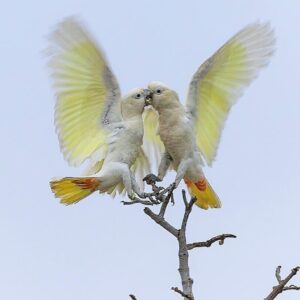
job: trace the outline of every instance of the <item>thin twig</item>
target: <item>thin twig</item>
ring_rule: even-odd
[[[171,197],[173,196],[173,192],[175,188],[174,184],[169,190],[167,195],[168,196],[164,197],[163,202],[161,206],[161,207],[160,211],[158,215],[163,218],[164,218],[165,212],[168,205]]]
[[[274,286],[272,292],[264,299],[267,300],[271,300],[275,299],[278,295],[284,291],[291,290],[300,290],[300,287],[294,285],[286,286],[289,281],[295,276],[300,269],[300,267],[296,267],[292,269],[290,273],[285,279],[281,279],[280,273],[281,269],[281,266],[278,266],[276,269],[275,275],[278,282],[278,285]]]
[[[184,190],[182,190],[182,191],[183,200],[186,208],[188,205],[188,203],[186,195],[186,191]]]
[[[175,201],[173,193],[171,195],[171,199],[170,201],[174,207],[175,204]]]
[[[214,243],[218,241],[219,243],[219,245],[223,245],[226,238],[236,238],[236,235],[230,234],[223,234],[214,237],[204,242],[198,242],[187,244],[188,251],[189,250],[191,250],[195,248],[205,247],[209,247]]]
[[[300,286],[291,285],[286,287],[285,288],[284,286],[283,291],[290,290],[300,290]]]
[[[151,205],[157,204],[151,201],[138,199],[134,199],[136,200],[128,201],[122,201],[120,202],[124,205],[142,204],[145,205],[153,206]]]
[[[188,295],[187,295],[177,287],[173,287],[170,289],[179,294],[186,299],[192,300],[194,298],[192,298]]]
[[[278,282],[279,283],[283,282],[282,281],[280,273],[281,271],[281,266],[279,266],[276,268],[275,275],[276,278]]]
[[[170,224],[162,217],[154,213],[147,207],[143,209],[145,213],[146,214],[158,224],[161,226],[166,230],[171,233],[171,234],[177,238],[178,234],[178,230]]]
[[[186,229],[186,225],[190,214],[192,210],[192,208],[197,199],[194,196],[186,206],[185,208],[185,212],[183,218],[181,228],[181,230],[185,231]],[[184,194],[182,191],[182,195]]]

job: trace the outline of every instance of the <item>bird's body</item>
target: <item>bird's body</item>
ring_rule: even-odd
[[[165,86],[163,83],[154,82],[149,84],[149,89],[153,91],[159,89],[162,94],[160,98],[153,95],[152,104],[158,113],[158,133],[165,148],[165,152],[162,157],[158,171],[158,178],[163,179],[168,169],[173,168],[176,172],[175,187],[179,184],[183,178],[192,194],[197,197],[197,205],[205,209],[209,207],[220,207],[221,203],[218,197],[209,184],[203,173],[202,168],[204,164],[196,140],[193,128],[193,123],[186,112],[185,108],[181,103],[176,93]]]
[[[199,67],[193,76],[189,86],[185,107],[180,101],[176,92],[160,82],[151,82],[148,87],[152,94],[152,98],[150,102],[158,114],[158,132],[163,146],[160,145],[160,141],[154,138],[154,133],[149,130],[151,124],[145,124],[146,139],[153,141],[161,155],[160,164],[158,170],[158,180],[162,180],[171,165],[176,171],[175,187],[183,178],[193,196],[197,198],[196,204],[202,208],[217,208],[221,206],[221,202],[203,174],[202,168],[205,160],[207,165],[212,165],[216,155],[222,131],[231,108],[245,89],[258,74],[261,69],[267,65],[274,50],[274,33],[268,24],[255,23],[246,27],[235,35]],[[145,120],[154,120],[155,116],[149,117]],[[165,148],[165,154],[160,150]],[[153,113],[149,110],[148,114]]]
[[[132,199],[135,194],[142,196],[141,186],[136,181],[133,169],[135,164],[143,164],[135,167],[148,170],[148,162],[145,156],[142,148],[143,138],[143,123],[142,114],[144,106],[143,100],[137,101],[130,95],[143,94],[144,89],[134,89],[127,97],[122,99],[121,106],[123,108],[122,121],[113,122],[105,128],[106,134],[105,142],[93,155],[92,161],[85,177],[66,177],[59,179],[52,180],[50,184],[53,191],[57,197],[61,198],[61,202],[65,204],[72,204],[77,202],[96,191],[103,193],[114,194],[117,192],[122,193],[124,189]],[[128,104],[136,109],[131,110],[130,114],[125,113],[128,108]],[[133,106],[131,102],[136,102]]]
[[[138,155],[142,145],[143,139],[143,124],[142,115],[140,115],[129,119],[116,126],[113,132],[108,136],[107,140],[108,148],[108,152],[106,157],[104,161],[103,168],[107,164],[113,162],[125,162],[131,167],[134,163]],[[128,147],[129,143],[133,147]]]
[[[135,175],[141,178],[149,169],[149,162],[142,149],[143,137],[143,122],[142,115],[144,110],[147,91],[142,88],[137,88],[122,97],[118,83],[109,66],[101,50],[83,25],[74,18],[70,18],[60,24],[51,36],[50,52],[51,56],[49,64],[54,82],[57,99],[55,110],[55,123],[62,151],[66,160],[72,165],[80,165],[86,160],[90,160],[90,165],[84,177],[68,177],[52,180],[50,184],[53,192],[65,204],[74,204],[95,191],[104,192],[114,195],[126,191],[129,197],[134,198],[136,194],[142,197],[141,186],[137,183]]]
[[[96,176],[101,183],[98,189],[102,192],[107,192],[115,189],[115,187],[123,183],[122,175],[125,173],[128,178],[131,178],[127,172],[136,161],[137,158],[142,150],[143,136],[143,123],[142,114],[131,118],[119,124],[116,124],[114,129],[107,139],[107,153],[104,159],[103,164],[99,172],[93,176]]]
[[[181,162],[185,160],[188,165],[184,177],[197,182],[203,173],[201,167],[203,164],[200,153],[197,146],[190,122],[182,105],[177,108],[175,109],[164,109],[159,110],[159,122],[158,133],[165,147],[166,152],[171,156],[172,162],[172,166],[177,173]]]

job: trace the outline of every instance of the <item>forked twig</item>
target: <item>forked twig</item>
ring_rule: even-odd
[[[263,300],[271,300],[275,299],[278,295],[284,291],[291,290],[300,290],[300,286],[290,285],[291,286],[286,286],[289,281],[295,276],[300,269],[300,267],[299,266],[292,269],[288,276],[284,279],[281,279],[281,275],[280,274],[281,270],[281,266],[276,267],[275,276],[278,282],[278,285],[274,286],[272,292]]]
[[[186,299],[193,300],[191,299],[194,299],[189,297],[191,296],[187,295],[177,287],[173,287],[170,289],[179,294]]]
[[[208,247],[217,242],[221,245],[223,245],[226,238],[236,238],[236,235],[230,234],[222,234],[211,238],[206,241],[202,242],[187,243],[186,238],[186,229],[189,217],[196,199],[192,197],[190,201],[187,201],[186,192],[182,189],[182,196],[185,208],[180,229],[178,229],[165,220],[165,215],[168,205],[173,198],[173,192],[175,188],[174,184],[170,185],[167,189],[161,187],[157,187],[155,183],[151,182],[152,189],[153,193],[146,194],[149,200],[144,200],[137,198],[129,202],[123,201],[124,206],[138,203],[145,205],[161,204],[161,206],[158,214],[154,213],[149,207],[144,207],[144,212],[153,220],[177,239],[179,250],[178,257],[179,255],[179,266],[178,270],[180,274],[182,286],[182,290],[177,287],[170,288],[185,299],[190,300],[194,300],[192,289],[193,281],[190,276],[189,263],[189,255],[188,251],[197,248]],[[295,276],[300,269],[300,267],[293,268],[288,276],[283,280],[280,275],[281,267],[280,265],[276,269],[275,275],[279,285],[274,286],[272,292],[263,300],[274,300],[281,292],[289,290],[300,290],[300,286],[292,285],[287,286],[288,282]],[[138,300],[134,295],[130,294],[130,298],[133,300]]]
[[[192,211],[193,206],[197,199],[192,197],[190,201],[187,201],[186,192],[182,189],[182,196],[185,208],[183,217],[180,229],[177,229],[167,221],[165,219],[165,213],[169,203],[173,196],[173,192],[175,188],[174,184],[170,185],[167,189],[163,189],[156,186],[154,182],[149,183],[152,187],[153,192],[152,195],[156,200],[162,203],[158,214],[154,213],[149,207],[144,207],[144,212],[153,220],[176,238],[178,242],[179,254],[179,266],[178,270],[180,274],[182,286],[182,290],[176,287],[171,289],[186,299],[190,300],[194,300],[192,289],[193,281],[190,276],[189,263],[189,255],[188,251],[197,247],[208,247],[217,241],[221,244],[223,244],[226,238],[234,238],[237,236],[230,234],[224,234],[214,237],[208,241],[188,244],[186,240],[186,229],[189,217]]]

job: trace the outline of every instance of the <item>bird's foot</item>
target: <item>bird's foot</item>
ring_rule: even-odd
[[[177,186],[175,181],[174,183],[173,181],[173,183],[169,185],[170,186],[166,188],[161,191],[160,194],[161,195],[172,193]]]
[[[157,188],[157,190],[154,190],[153,196],[155,197],[156,201],[159,201],[160,203],[164,202],[166,198],[171,198],[171,203],[174,205],[175,202],[174,201],[173,192],[176,187],[176,184],[174,183],[172,183],[169,187],[165,188],[165,189],[161,187]]]
[[[141,193],[137,193],[138,197],[144,199],[148,198],[149,197],[154,196],[154,195],[153,191],[152,193],[147,193],[143,192]]]
[[[149,205],[151,206],[155,204],[159,204],[161,202],[156,201],[156,200],[149,196],[148,199],[150,200],[145,200],[141,199],[138,197],[134,195],[128,195],[128,196],[131,201],[122,201],[123,205],[141,204],[145,205]]]
[[[143,178],[143,182],[144,180],[148,185],[155,184],[157,182],[161,182],[162,180],[157,176],[153,174],[149,174],[147,175]]]

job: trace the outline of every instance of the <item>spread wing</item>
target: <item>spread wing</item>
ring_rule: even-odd
[[[160,162],[162,154],[164,151],[164,146],[158,134],[158,124],[159,126],[158,113],[151,107],[147,107],[144,111],[143,117],[144,125],[144,146],[143,146],[146,153],[146,155],[149,159],[153,157],[156,163],[157,167]]]
[[[258,74],[260,70],[268,64],[270,57],[274,51],[275,38],[272,30],[268,24],[255,23],[246,27],[234,36],[211,57],[203,63],[194,75],[190,83],[186,105],[187,111],[189,116],[192,120],[196,136],[197,144],[208,165],[211,165],[216,156],[217,150],[224,124],[232,106],[242,94],[244,90]]]
[[[79,165],[92,155],[98,149],[105,144],[106,134],[106,130],[111,123],[121,121],[120,106],[120,90],[117,82],[102,52],[84,26],[74,18],[70,18],[60,23],[50,37],[49,54],[50,54],[49,65],[54,83],[54,87],[57,98],[55,109],[55,122],[57,133],[59,137],[60,146],[66,160],[72,165]]]

